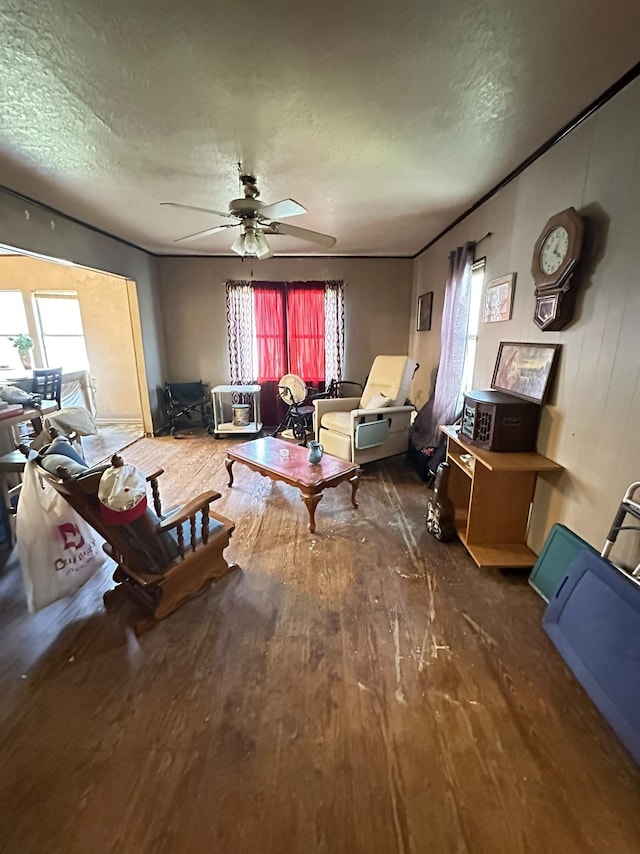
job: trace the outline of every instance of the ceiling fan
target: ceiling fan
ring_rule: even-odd
[[[234,220],[233,222],[215,226],[177,239],[172,242],[178,243],[208,236],[232,228],[240,228],[240,232],[230,249],[242,257],[269,258],[273,255],[266,236],[281,234],[297,238],[329,248],[335,245],[336,238],[325,234],[280,222],[280,220],[306,213],[306,209],[293,199],[285,199],[268,205],[258,199],[260,194],[255,177],[248,174],[239,174],[243,197],[231,201],[226,212],[171,202],[161,202],[160,205],[210,213]]]

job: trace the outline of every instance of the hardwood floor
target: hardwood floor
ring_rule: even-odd
[[[97,435],[82,437],[82,445],[85,458],[91,466],[108,458],[113,454],[130,445],[144,435],[143,424],[114,423],[100,423]]]
[[[125,460],[141,465],[156,463],[167,469],[161,483],[165,508],[210,487],[224,494],[214,507],[238,525],[226,555],[242,567],[137,640],[131,631],[138,606],[125,599],[107,613],[100,599],[110,580],[94,577],[76,596],[29,617],[16,564],[0,572],[0,850],[12,853],[175,852],[392,854],[634,852],[640,850],[640,772],[565,666],[541,627],[544,605],[521,576],[479,571],[459,544],[440,544],[425,531],[426,488],[399,458],[364,468],[358,492],[359,510],[351,506],[349,484],[327,491],[316,512],[317,533],[307,533],[307,513],[297,490],[239,467],[229,490],[223,454],[232,443],[204,437],[143,439],[125,450]]]

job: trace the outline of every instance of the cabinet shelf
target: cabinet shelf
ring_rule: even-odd
[[[447,461],[451,464],[448,493],[454,504],[456,525],[459,537],[476,564],[482,568],[531,568],[537,557],[526,545],[529,517],[538,473],[562,470],[558,464],[536,453],[502,453],[490,452],[465,443],[453,427],[447,426],[442,429],[447,437]],[[471,456],[469,464],[461,459],[462,454]]]
[[[468,477],[472,478],[474,471],[474,460],[472,459],[470,463],[466,462],[461,459],[461,455],[457,453],[453,452],[448,456],[449,461],[452,462],[460,468]]]

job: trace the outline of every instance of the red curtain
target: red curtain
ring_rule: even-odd
[[[325,295],[324,286],[320,284],[263,282],[254,284],[254,309],[258,372],[257,382],[262,386],[261,403],[263,420],[266,425],[278,424],[286,409],[279,397],[277,385],[282,376],[288,373],[298,374],[308,385],[323,388],[325,368]]]
[[[316,385],[324,380],[325,372],[325,301],[324,287],[312,285],[292,285],[287,287],[287,327],[289,366],[289,371],[300,376],[308,383]]]
[[[254,285],[254,299],[255,327],[257,343],[258,369],[257,381],[261,384],[267,381],[277,381],[287,372],[286,335],[284,291],[282,287],[268,283]]]

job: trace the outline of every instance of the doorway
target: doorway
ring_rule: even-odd
[[[31,338],[30,368],[63,367],[62,407],[81,405],[92,412],[99,434],[83,439],[87,461],[91,463],[104,459],[151,431],[151,416],[143,361],[139,314],[135,284],[125,278],[53,260],[45,260],[17,252],[4,251],[0,256],[0,302],[13,307],[11,313],[2,312],[0,326],[0,381],[22,371],[28,374],[25,361],[18,362],[15,350],[11,358],[7,340],[19,335]]]

